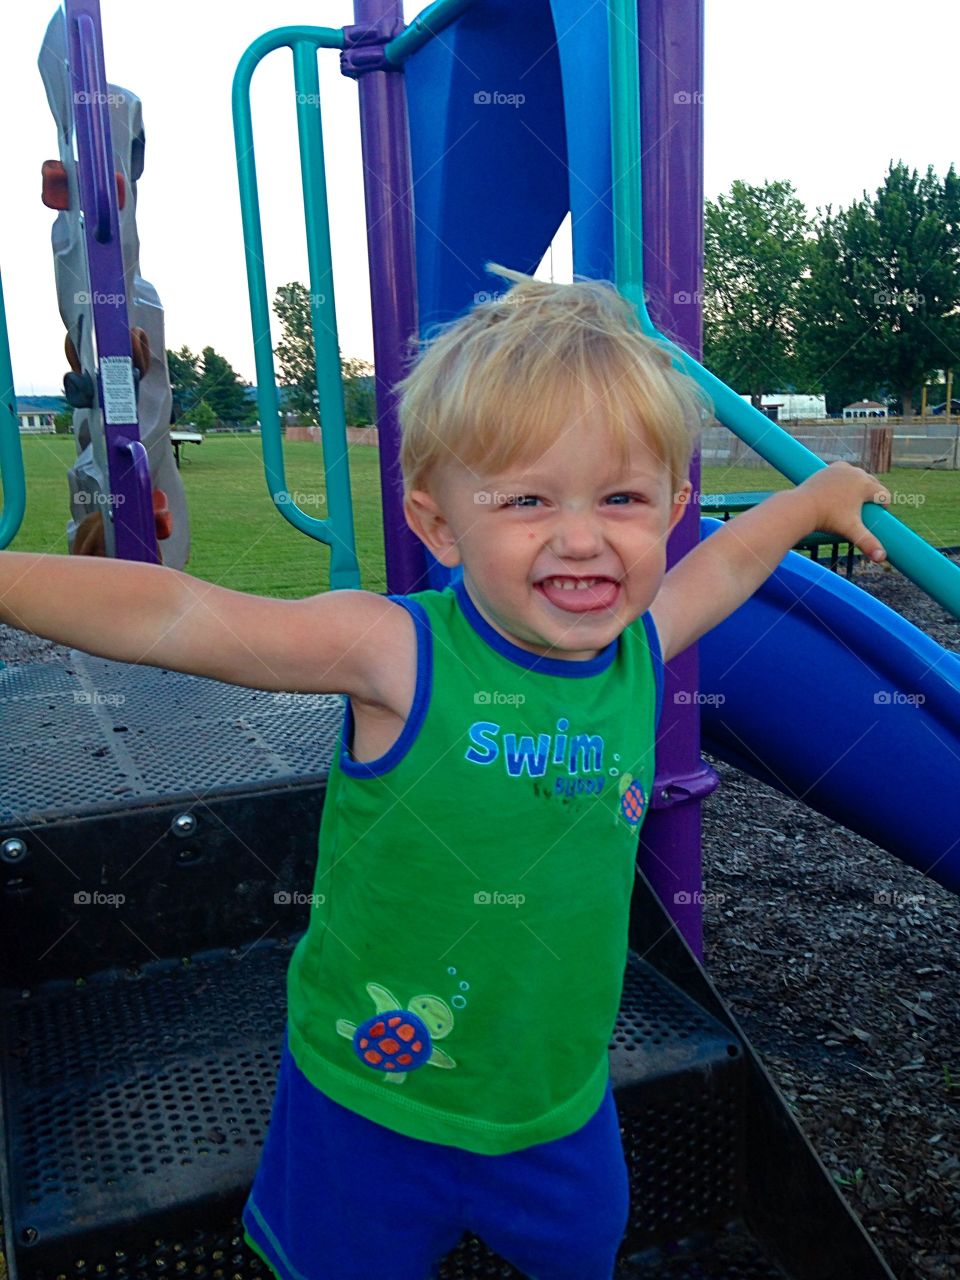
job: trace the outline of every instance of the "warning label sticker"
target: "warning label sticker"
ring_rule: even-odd
[[[133,363],[130,357],[115,356],[102,358],[100,365],[105,421],[109,425],[132,424],[137,422],[136,400],[133,376]]]

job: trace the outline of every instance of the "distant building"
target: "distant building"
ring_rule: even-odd
[[[55,430],[54,421],[56,414],[65,410],[66,406],[62,396],[18,396],[16,400],[20,434],[52,434]]]
[[[862,400],[844,407],[842,411],[842,416],[845,420],[850,419],[869,418],[878,419],[887,417],[887,408],[881,403],[868,400]]]
[[[761,396],[761,411],[774,421],[787,421],[799,419],[826,419],[825,396],[793,393],[778,393]],[[744,400],[751,402],[750,395],[741,395]]]

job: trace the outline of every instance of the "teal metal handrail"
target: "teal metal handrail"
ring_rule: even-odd
[[[330,589],[360,588],[349,477],[344,404],[337,330],[316,52],[321,48],[343,49],[344,38],[342,30],[308,27],[287,27],[264,33],[241,56],[233,81],[232,102],[247,276],[253,330],[258,399],[267,488],[280,513],[296,528],[331,547]],[[287,489],[277,388],[270,334],[270,313],[264,269],[263,245],[250,104],[250,84],[255,67],[268,54],[284,46],[292,50],[310,283],[310,305],[329,517],[321,519],[305,513]]]
[[[475,0],[435,0],[409,23],[407,27],[392,40],[384,46],[384,56],[389,64],[399,69],[407,59],[475,3]]]
[[[18,418],[6,321],[2,282],[0,277],[0,476],[3,486],[3,507],[0,516],[0,549],[6,548],[18,532],[25,514],[25,480]]]
[[[675,365],[691,376],[710,395],[720,421],[796,485],[828,465],[739,396],[654,327],[647,309],[643,289],[642,154],[637,16],[636,0],[608,0],[610,46],[612,155],[615,267],[617,288],[635,306],[643,332],[660,343],[673,355]],[[882,507],[869,502],[863,506],[862,521],[884,544],[889,561],[952,613],[960,618],[960,569]]]

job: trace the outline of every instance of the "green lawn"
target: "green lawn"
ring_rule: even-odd
[[[266,493],[259,436],[209,436],[201,446],[187,446],[182,472],[192,521],[192,548],[188,572],[235,589],[283,597],[303,596],[328,589],[329,549],[292,528],[279,514]],[[76,454],[72,437],[26,437],[23,441],[28,496],[25,520],[11,550],[66,552],[65,528],[68,514],[66,471]],[[960,473],[898,469],[883,478],[890,490],[908,500],[892,508],[905,523],[936,545],[960,545]],[[350,445],[351,482],[362,586],[378,593],[386,590],[379,491],[379,456],[377,448]],[[325,516],[322,458],[319,446],[309,442],[285,442],[287,485],[292,492],[317,496],[300,500],[310,514]],[[759,490],[789,487],[789,483],[770,469],[705,468],[702,487],[705,492]]]
[[[937,547],[960,545],[960,471],[928,471],[911,468],[896,468],[880,478],[894,496],[894,504],[889,508],[895,516],[925,539]],[[790,482],[771,468],[733,467],[704,467],[700,486],[704,493],[777,490],[791,487]]]

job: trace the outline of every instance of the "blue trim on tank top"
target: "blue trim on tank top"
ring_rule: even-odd
[[[571,660],[538,655],[515,644],[502,635],[483,617],[467,592],[462,576],[452,581],[452,586],[465,617],[479,637],[497,652],[515,664],[541,674],[571,678],[581,678],[591,676],[606,670],[615,660],[619,644],[619,635],[612,640],[590,660]]]
[[[664,681],[665,677],[662,650],[657,629],[649,610],[640,616],[646,632],[654,673],[656,693],[655,726],[655,732],[659,729],[664,693]]]
[[[352,777],[367,778],[385,774],[395,767],[411,748],[425,720],[432,688],[433,662],[432,632],[426,612],[419,602],[400,595],[390,595],[386,597],[406,608],[413,618],[415,628],[417,673],[413,703],[401,733],[385,754],[370,761],[356,761],[350,758],[347,748],[353,737],[354,719],[352,707],[348,696],[341,728],[339,763],[342,772]]]

